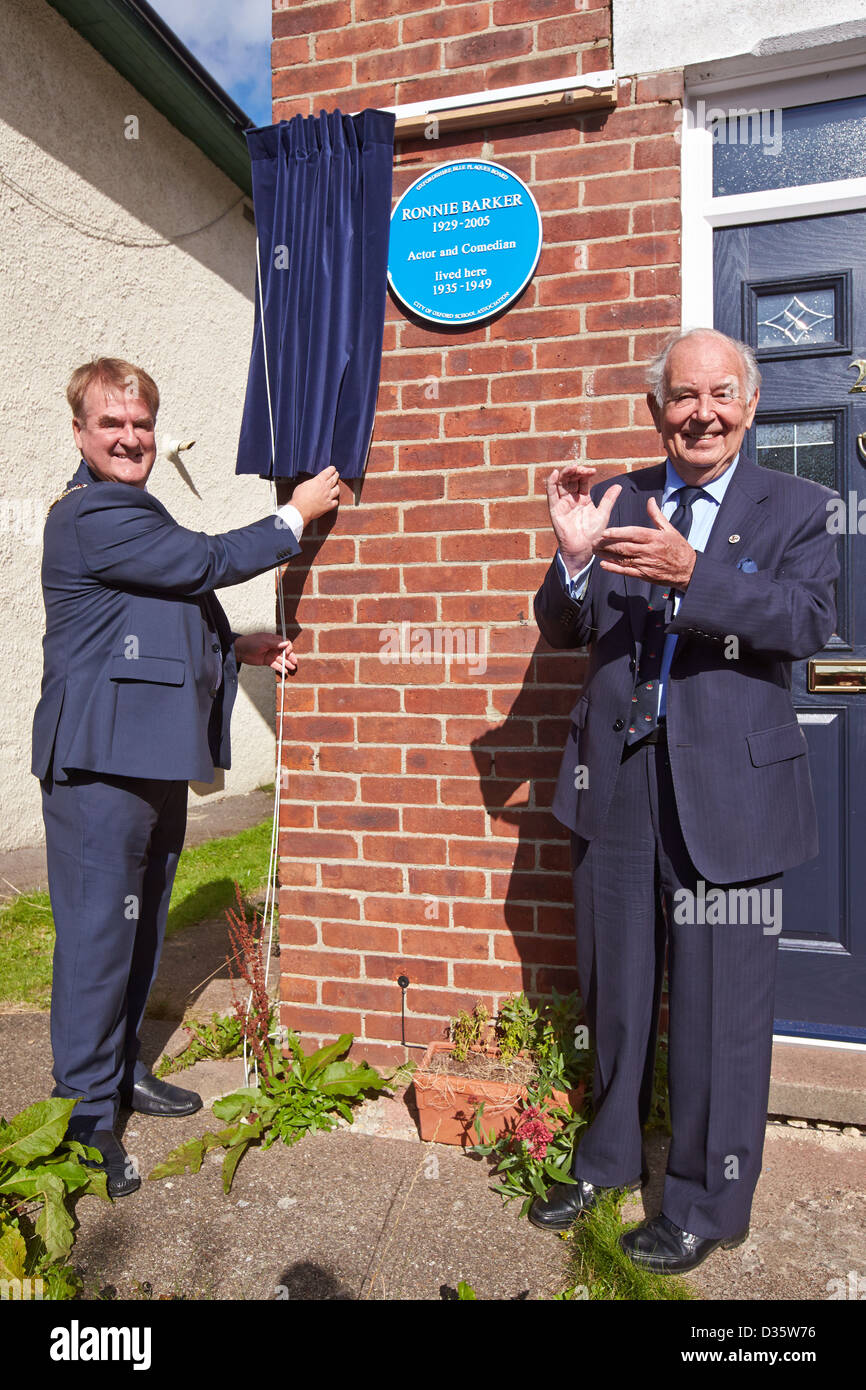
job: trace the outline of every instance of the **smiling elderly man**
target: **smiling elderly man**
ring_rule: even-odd
[[[650,1105],[665,947],[669,974],[669,1087],[672,1133],[661,1213],[620,1238],[632,1261],[663,1273],[691,1270],[719,1246],[730,1248],[745,1240],[761,1162],[769,1084],[779,913],[762,909],[779,898],[782,871],[816,855],[818,840],[806,745],[791,701],[791,663],[823,648],[834,629],[838,560],[826,523],[829,490],[790,475],[759,468],[739,452],[758,402],[760,376],[751,349],[715,331],[700,329],[675,336],[651,367],[648,403],[668,461],[590,488],[594,469],[574,464],[552,473],[547,488],[558,551],[534,603],[539,628],[552,647],[590,647],[585,689],[574,710],[552,809],[571,832],[579,975],[595,1051],[594,1114],[572,1162],[576,1184],[558,1184],[531,1208],[530,1219],[541,1228],[562,1230],[594,1205],[599,1190],[636,1187],[645,1176],[640,1132]]]
[[[215,767],[230,767],[229,721],[237,689],[237,664],[268,665],[279,673],[297,666],[290,643],[272,633],[234,634],[213,590],[249,579],[297,555],[305,522],[337,507],[339,480],[334,467],[299,485],[278,514],[214,537],[181,527],[145,488],[156,457],[154,429],[160,399],[156,384],[144,370],[119,359],[101,358],[76,370],[67,389],[81,465],[49,510],[44,533],[42,580],[46,614],[42,692],[34,717],[32,771],[41,781],[51,901],[56,930],[51,1017],[55,1096],[77,1098],[68,1133],[100,1150],[113,1197],[134,1191],[141,1182],[114,1132],[119,1102],[152,1115],[184,1115],[201,1108],[198,1095],[154,1078],[139,1058],[139,1029],[159,961],[172,887],[185,833],[188,779],[213,781]]]

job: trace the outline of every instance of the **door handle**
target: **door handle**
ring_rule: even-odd
[[[856,440],[856,446],[858,455],[862,463],[866,464],[866,431],[857,435]]]
[[[810,692],[830,691],[846,693],[866,692],[866,660],[829,660],[813,659],[808,662],[808,672],[807,687]]]

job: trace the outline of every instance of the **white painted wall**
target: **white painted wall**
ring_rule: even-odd
[[[821,0],[819,7],[814,0],[662,0],[612,0],[613,48],[614,67],[619,75],[644,74],[747,53],[763,39],[866,19],[862,0]]]
[[[234,465],[252,333],[255,250],[255,230],[242,214],[241,191],[109,66],[44,0],[4,0],[0,74],[0,643],[0,850],[38,843],[42,838],[39,784],[29,771],[31,723],[41,684],[44,617],[40,585],[41,539],[45,510],[78,465],[64,389],[73,367],[97,354],[118,355],[148,368],[162,391],[157,440],[195,437],[197,446],[183,457],[202,499],[196,498],[169,462],[158,457],[148,485],[182,525],[214,534],[254,520],[270,511],[268,484],[256,478],[235,478]],[[233,723],[233,768],[202,796],[241,792],[273,780],[275,676],[269,669],[243,668]],[[219,592],[235,631],[273,630],[273,575]],[[138,116],[139,140],[124,138],[125,118]],[[169,240],[210,223],[206,229],[157,248],[135,245]]]

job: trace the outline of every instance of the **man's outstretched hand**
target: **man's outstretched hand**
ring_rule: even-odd
[[[295,671],[297,667],[297,659],[293,653],[291,641],[281,638],[278,633],[258,632],[239,636],[234,641],[236,659],[250,665],[269,666],[281,675]]]
[[[330,511],[336,510],[339,504],[339,492],[340,478],[335,466],[329,466],[317,475],[299,484],[294,490],[290,500],[300,513],[305,525],[310,521]]]
[[[567,464],[563,468],[554,470],[546,481],[550,514],[560,553],[571,578],[587,565],[592,558],[597,544],[608,525],[613,506],[622,489],[617,483],[607,489],[596,506],[589,494],[596,471],[592,465]]]
[[[650,525],[646,527],[631,526],[607,528],[603,532],[593,548],[602,568],[611,572],[635,577],[659,584],[669,584],[683,592],[690,582],[696,559],[696,552],[664,516],[655,499],[648,499],[647,508]]]

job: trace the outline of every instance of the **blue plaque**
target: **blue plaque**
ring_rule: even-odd
[[[488,161],[469,159],[440,165],[413,182],[399,200],[391,216],[388,277],[393,292],[412,313],[432,322],[450,325],[474,324],[502,310],[520,294],[535,271],[542,243],[541,214],[527,185],[504,167]]]

